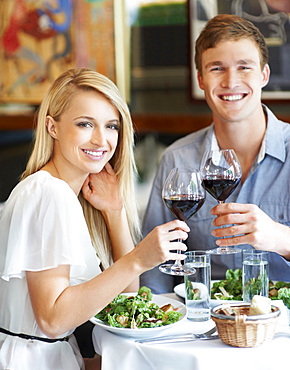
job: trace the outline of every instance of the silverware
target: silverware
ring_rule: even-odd
[[[214,335],[212,334],[216,331],[216,327],[215,327],[210,330],[204,333],[198,334],[189,333],[181,334],[176,334],[154,338],[140,340],[136,340],[136,342],[144,344],[154,344],[169,343],[182,342],[199,340],[209,340],[218,339],[219,337],[218,335]]]
[[[209,335],[207,336],[214,334],[217,330],[216,326],[213,327],[213,328],[201,334],[195,334],[196,336],[201,335]]]
[[[217,339],[220,337],[217,335],[211,335],[205,336],[207,335],[203,335],[195,336],[197,335],[190,333],[186,333],[188,334],[178,335],[174,335],[166,337],[162,337],[150,339],[138,340],[136,342],[144,344],[157,344],[174,343],[181,342],[194,341],[198,339],[201,340],[212,340]]]
[[[273,338],[274,339],[281,337],[285,337],[290,338],[290,333],[288,332],[276,332]]]

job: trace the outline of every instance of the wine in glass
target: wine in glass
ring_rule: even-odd
[[[211,150],[204,153],[200,168],[203,186],[209,194],[213,196],[218,202],[220,204],[224,203],[227,198],[231,195],[241,181],[242,173],[240,164],[234,150],[230,149],[224,150]],[[218,254],[224,254],[239,253],[241,250],[237,248],[225,247],[219,247],[208,252]]]
[[[205,200],[205,192],[202,186],[200,174],[199,170],[194,170],[178,168],[172,169],[165,182],[162,193],[162,197],[165,204],[172,213],[175,216],[180,220],[185,221],[195,214],[202,206]],[[167,274],[181,276],[195,274],[195,268],[187,268],[182,265],[180,260],[176,260],[174,264],[167,263],[159,266],[160,271]],[[181,253],[181,251],[177,249],[177,253]]]

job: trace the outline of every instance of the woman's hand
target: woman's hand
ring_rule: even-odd
[[[82,188],[82,193],[85,199],[95,208],[103,212],[121,211],[123,207],[123,204],[120,196],[119,189],[118,179],[113,169],[109,163],[107,163],[102,170],[102,171],[96,174],[90,174],[87,178]]]
[[[187,257],[183,254],[178,254],[174,251],[178,249],[183,251],[187,250],[187,246],[183,243],[176,240],[179,239],[186,240],[188,236],[189,228],[185,222],[177,220],[175,220],[156,227],[136,246],[136,247],[132,253],[134,253],[134,257],[138,262],[144,271],[154,267],[169,260],[183,260]]]

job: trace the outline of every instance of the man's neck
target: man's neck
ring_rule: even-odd
[[[242,166],[243,176],[242,181],[244,181],[250,170],[254,161],[259,153],[266,131],[266,118],[264,114],[259,119],[255,119],[251,122],[222,122],[217,119],[214,120],[215,128],[215,133],[218,144],[221,149],[234,149]]]

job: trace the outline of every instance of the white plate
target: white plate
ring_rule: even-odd
[[[173,308],[177,308],[177,312],[181,312],[182,315],[179,321],[175,323],[159,327],[153,328],[143,328],[137,329],[112,327],[100,320],[94,317],[89,320],[96,325],[101,327],[104,329],[116,334],[126,337],[141,339],[157,335],[166,330],[174,325],[176,325],[186,318],[187,314],[187,310],[184,304],[174,299],[168,298],[161,295],[153,295],[152,301],[161,307],[167,304],[172,304]],[[136,293],[121,293],[129,296],[136,295]]]
[[[222,303],[241,303],[244,301],[232,300],[221,300],[211,299],[210,302],[210,306],[212,307],[218,305]],[[174,287],[174,292],[179,296],[183,298],[185,298],[185,284],[183,283]],[[215,282],[219,280],[213,280],[212,282],[211,280],[211,285]]]

